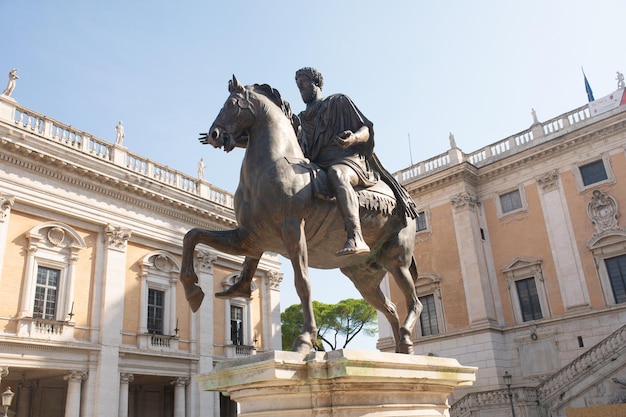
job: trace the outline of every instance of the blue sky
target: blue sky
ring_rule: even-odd
[[[616,89],[616,71],[626,72],[622,21],[626,13],[625,1],[401,1],[222,1],[96,1],[61,0],[53,2],[0,0],[2,51],[0,55],[0,77],[17,67],[19,79],[12,96],[22,105],[114,143],[117,120],[123,120],[126,134],[125,144],[131,151],[195,176],[199,157],[205,158],[207,181],[233,193],[237,185],[243,150],[238,149],[228,154],[197,142],[198,133],[207,130],[227,97],[227,82],[234,73],[243,84],[267,83],[278,89],[296,112],[304,108],[294,82],[294,71],[304,66],[316,67],[325,75],[324,94],[341,92],[349,95],[375,126],[377,155],[392,173],[448,150],[448,134],[453,131],[458,146],[467,153],[530,127],[532,107],[541,122],[587,103],[581,70],[582,66],[597,99]],[[358,295],[349,282],[337,272],[312,272],[314,298],[327,303]],[[297,301],[287,264],[283,286],[283,308]],[[363,338],[354,348],[373,349],[374,338]]]

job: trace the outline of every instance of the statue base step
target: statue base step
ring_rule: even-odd
[[[447,398],[458,386],[472,386],[477,368],[461,366],[456,359],[422,356],[350,350],[337,350],[328,352],[313,352],[309,354],[281,351],[274,351],[248,357],[219,362],[214,371],[195,377],[202,391],[217,391],[229,394],[231,399],[239,403],[241,417],[295,417],[420,416],[448,416]]]

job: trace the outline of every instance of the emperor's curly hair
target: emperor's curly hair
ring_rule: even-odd
[[[303,67],[297,71],[295,76],[296,80],[299,75],[304,75],[308,77],[321,89],[323,88],[323,77],[321,73],[316,69],[311,67]]]

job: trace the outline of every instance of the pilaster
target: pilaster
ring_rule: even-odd
[[[13,196],[7,195],[0,193],[0,266],[3,265],[5,250],[8,245],[6,243],[10,213],[11,209],[15,202],[15,198]],[[0,268],[0,283],[2,278],[1,274],[2,272],[2,268]]]
[[[119,369],[119,350],[121,343],[121,336],[123,325],[125,285],[126,273],[126,250],[128,241],[131,236],[131,230],[108,224],[104,230],[103,237],[105,246],[104,259],[100,332],[101,351],[98,363],[97,380],[96,386],[108,388],[104,390],[98,390],[98,395],[95,401],[95,415],[102,417],[116,417],[119,409],[119,388],[120,384]]]
[[[493,298],[491,288],[485,250],[481,241],[481,236],[478,212],[480,203],[475,196],[467,192],[456,194],[451,200],[453,212],[454,225],[463,283],[465,291],[470,325],[478,325],[488,323],[497,323]]]
[[[554,170],[543,174],[537,178],[540,200],[550,246],[563,303],[566,312],[589,307],[589,297],[584,279],[584,274],[581,261],[575,244],[576,240],[568,210],[568,206],[564,196],[561,191],[558,171]]]

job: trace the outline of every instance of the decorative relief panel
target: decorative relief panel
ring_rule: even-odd
[[[587,212],[596,229],[596,234],[611,230],[622,230],[618,226],[617,218],[619,217],[617,201],[611,196],[598,190],[593,190],[592,197],[587,207]]]

